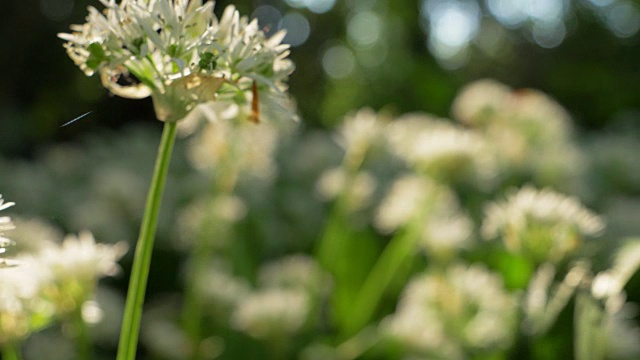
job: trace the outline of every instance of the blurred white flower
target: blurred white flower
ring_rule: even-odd
[[[211,267],[196,277],[196,291],[204,300],[210,310],[218,317],[228,318],[238,305],[244,299],[250,296],[251,290],[250,284],[245,280],[232,274],[221,261],[216,259]]]
[[[15,241],[15,247],[16,253],[23,254],[34,254],[46,247],[52,246],[61,242],[63,238],[63,232],[46,221],[38,218],[29,218],[15,217],[16,228],[12,233],[12,237]]]
[[[15,229],[15,226],[12,221],[10,217],[6,216],[0,216],[0,254],[5,253],[6,247],[12,244],[12,241],[4,236],[4,232]],[[0,211],[4,210],[14,205],[14,203],[10,202],[5,202],[0,194]],[[4,262],[0,259],[0,268]]]
[[[521,173],[531,176],[540,184],[550,185],[573,191],[585,167],[586,161],[572,139],[571,119],[567,111],[553,99],[542,92],[530,89],[514,90],[492,80],[481,80],[470,84],[460,92],[453,104],[453,112],[455,118],[481,132],[496,150],[497,160],[503,171]]]
[[[471,83],[463,87],[459,92],[452,105],[452,114],[454,118],[466,124],[481,124],[486,122],[494,113],[502,108],[509,97],[511,92],[510,88],[492,79],[483,79]]]
[[[304,291],[289,289],[278,289],[272,288],[253,293],[242,300],[232,315],[232,326],[256,338],[263,339],[276,339],[282,341],[288,341],[288,337],[296,334],[306,323],[310,310],[310,303],[308,295]]]
[[[43,280],[37,264],[27,258],[21,258],[18,266],[1,269],[0,284],[0,347],[5,344],[25,338],[29,333],[47,325],[53,318],[53,306],[40,296],[39,292]]]
[[[605,299],[616,296],[622,293],[626,284],[631,278],[640,268],[640,240],[632,240],[620,247],[616,253],[613,263],[610,269],[597,274],[594,279],[592,285],[592,295],[598,299]]]
[[[509,250],[527,255],[538,261],[559,261],[579,246],[583,237],[597,235],[604,229],[604,223],[598,216],[587,209],[575,198],[566,196],[547,189],[538,190],[530,186],[526,186],[508,195],[505,201],[490,203],[485,209],[485,218],[482,225],[482,234],[487,239],[500,238]]]
[[[185,117],[197,104],[217,99],[218,95],[227,99],[235,99],[235,104],[248,106],[255,112],[253,120],[258,121],[258,105],[246,97],[250,94],[269,93],[284,97],[285,82],[293,69],[293,63],[287,59],[289,46],[281,43],[285,32],[279,32],[267,39],[263,31],[259,29],[257,20],[250,21],[245,17],[241,17],[233,5],[228,6],[219,21],[213,14],[213,2],[209,1],[203,5],[202,0],[124,0],[117,4],[115,0],[100,0],[105,8],[102,12],[90,6],[86,24],[71,26],[72,34],[62,33],[58,36],[67,42],[64,46],[74,63],[89,76],[99,71],[104,86],[117,95],[130,98],[141,98],[152,95],[157,116],[160,120],[177,121]]]
[[[180,213],[178,221],[178,235],[182,245],[190,246],[195,242],[200,241],[204,241],[215,249],[220,249],[226,247],[229,243],[229,236],[226,236],[231,226],[246,216],[247,208],[244,202],[237,196],[225,194],[218,194],[217,196],[211,197],[203,197],[195,201],[188,206]]]
[[[99,279],[105,276],[114,276],[120,269],[117,262],[125,253],[127,249],[126,243],[122,242],[113,245],[97,244],[91,232],[81,232],[78,236],[68,235],[61,244],[43,248],[42,250],[33,256],[33,261],[37,263],[39,270],[43,277],[42,292],[56,306],[58,313],[65,314],[81,306],[92,297]]]
[[[423,114],[409,114],[401,117],[390,124],[388,134],[389,143],[393,151],[401,158],[417,170],[446,181],[470,180],[486,186],[496,175],[496,162],[493,150],[480,134],[457,126],[444,120],[438,120]]]
[[[388,120],[384,116],[377,114],[370,108],[364,108],[346,117],[337,131],[339,137],[335,140],[345,149],[345,164],[347,168],[353,170],[358,169],[368,152],[374,148],[379,147],[383,144],[384,136],[387,128]]]
[[[325,171],[320,177],[316,184],[316,189],[321,196],[326,199],[336,199],[340,194],[346,196],[346,200],[347,208],[351,211],[359,210],[367,206],[370,202],[373,194],[376,188],[376,179],[366,171],[361,171],[354,175],[356,176],[351,179],[348,170],[342,167],[337,167]]]
[[[422,223],[420,246],[429,253],[440,255],[446,255],[469,246],[472,242],[473,223],[461,210],[455,195],[451,190],[424,177],[415,175],[406,175],[396,180],[381,204],[374,219],[374,225],[383,232],[389,233],[416,221]]]
[[[201,170],[213,170],[223,186],[233,187],[239,176],[249,176],[267,180],[272,178],[276,172],[274,154],[279,138],[279,131],[273,123],[266,123],[259,126],[248,122],[217,121],[206,123],[204,128],[191,141],[188,151],[189,158],[194,167]]]
[[[300,289],[307,292],[312,295],[320,295],[324,293],[329,283],[329,277],[311,257],[300,254],[291,255],[265,265],[261,268],[258,276],[258,280],[262,288]]]
[[[469,354],[485,351],[492,352],[508,348],[514,340],[517,318],[517,303],[514,297],[505,291],[500,277],[479,266],[454,265],[446,269],[444,273],[425,273],[414,278],[405,288],[395,313],[381,323],[383,334],[405,346],[409,353],[420,356],[451,359],[463,359]]]

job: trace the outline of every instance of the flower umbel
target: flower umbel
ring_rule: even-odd
[[[62,33],[58,36],[67,42],[64,46],[73,62],[89,76],[99,72],[103,85],[116,95],[129,98],[142,98],[152,95],[157,116],[161,121],[177,121],[185,117],[197,104],[218,99],[226,100],[231,99],[236,103],[251,107],[257,121],[258,111],[258,93],[275,93],[283,97],[284,83],[293,69],[293,63],[287,59],[289,46],[281,43],[285,32],[279,32],[268,39],[258,27],[257,20],[250,21],[245,17],[241,17],[235,7],[228,5],[219,21],[213,14],[214,3],[210,1],[203,4],[201,0],[124,0],[117,4],[115,0],[100,0],[105,9],[101,12],[90,6],[86,24],[71,26],[72,33]]]
[[[591,236],[599,234],[604,229],[604,223],[601,218],[584,207],[577,199],[563,195],[547,189],[539,190],[529,186],[525,186],[516,192],[509,195],[505,201],[490,204],[486,208],[486,217],[482,226],[482,234],[487,239],[500,237],[508,249],[515,252],[526,254],[535,260],[543,262],[547,260],[556,261],[561,260],[579,246],[584,236]]]

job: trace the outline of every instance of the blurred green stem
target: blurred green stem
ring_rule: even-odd
[[[411,268],[414,254],[424,226],[424,217],[417,217],[393,237],[383,251],[358,292],[353,304],[353,310],[346,330],[347,334],[353,334],[360,330],[371,321],[385,293],[391,284],[398,279],[402,278]]]
[[[8,343],[3,346],[2,351],[2,360],[21,360],[22,358],[19,345],[14,343]]]
[[[197,282],[198,276],[202,275],[212,257],[212,250],[211,246],[206,239],[200,238],[196,242],[196,246],[191,256],[188,272],[187,282],[185,288],[185,298],[182,316],[183,326],[190,342],[190,348],[189,359],[193,360],[197,360],[201,359],[200,349],[202,338],[201,330],[202,318],[202,304],[201,297],[198,293]]]
[[[80,306],[74,311],[73,315],[73,319],[75,330],[75,341],[77,358],[83,360],[89,360],[93,359],[92,346],[92,342],[85,322],[82,315],[82,307]]]
[[[574,314],[574,332],[575,360],[602,360],[606,359],[606,336],[604,332],[604,311],[592,296],[586,291],[582,290],[577,293]]]
[[[127,296],[123,321],[118,350],[117,360],[131,360],[135,359],[145,294],[152,254],[160,206],[176,134],[177,122],[166,121],[156,161],[153,177],[147,199],[145,211],[135,252],[131,276]]]

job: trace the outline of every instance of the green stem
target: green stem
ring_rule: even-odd
[[[92,346],[92,342],[85,322],[82,317],[82,308],[78,307],[74,312],[73,316],[73,320],[75,328],[75,342],[76,348],[77,358],[83,360],[89,360],[93,359]]]
[[[185,289],[185,298],[183,312],[182,316],[183,326],[189,338],[190,344],[190,350],[189,359],[194,360],[199,360],[201,357],[200,350],[202,338],[201,330],[202,322],[202,306],[201,296],[197,292],[197,279],[205,270],[212,256],[212,250],[206,239],[198,238],[195,250],[191,255],[191,260],[189,266],[187,283]]]
[[[364,327],[374,316],[385,293],[391,284],[398,279],[406,275],[410,269],[416,250],[416,245],[420,239],[420,235],[424,226],[419,216],[413,221],[408,226],[393,237],[380,256],[364,282],[361,288],[354,299],[353,310],[346,332],[348,335],[353,334]]]
[[[6,343],[2,349],[2,359],[5,360],[21,360],[22,358],[19,345],[14,343]]]
[[[136,248],[125,308],[124,316],[118,350],[117,360],[131,360],[135,359],[143,306],[153,247],[161,201],[170,161],[172,151],[176,135],[176,122],[166,121],[156,161],[153,177],[147,199],[145,211]]]

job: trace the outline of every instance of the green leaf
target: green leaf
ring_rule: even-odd
[[[90,69],[94,70],[98,69],[101,64],[106,60],[106,55],[104,50],[101,44],[97,43],[91,43],[87,48],[89,55],[87,59],[86,64]]]

